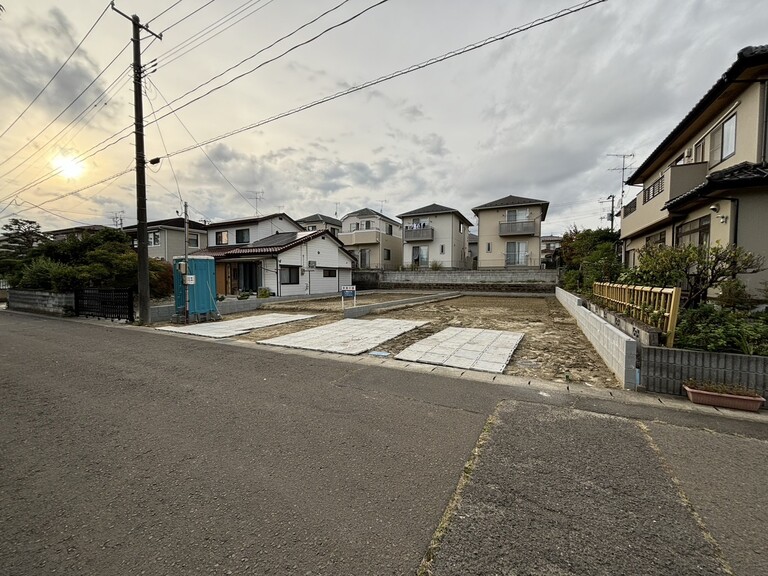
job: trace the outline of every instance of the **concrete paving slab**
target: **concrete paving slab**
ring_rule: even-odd
[[[426,363],[459,368],[502,373],[516,348],[523,337],[522,333],[492,330],[450,327],[419,342],[408,347],[394,357],[399,360]]]
[[[355,355],[369,351],[384,342],[423,325],[428,321],[411,321],[388,319],[363,320],[355,319],[345,319],[338,322],[271,339],[260,341],[260,343],[279,346]]]
[[[315,315],[271,313],[267,314],[247,317],[230,320],[189,325],[161,327],[156,329],[161,331],[216,338],[225,338],[244,334],[258,328],[311,318]]]

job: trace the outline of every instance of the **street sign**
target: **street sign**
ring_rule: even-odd
[[[356,286],[352,285],[350,286],[341,286],[342,297],[345,298],[352,298],[356,297]]]

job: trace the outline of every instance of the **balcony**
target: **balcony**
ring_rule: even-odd
[[[499,221],[499,236],[531,236],[535,235],[535,222],[532,220],[525,220],[521,221]]]
[[[405,242],[424,241],[432,241],[434,238],[434,228],[427,225],[423,226],[413,225],[417,227],[406,226],[403,230],[403,239]]]
[[[345,246],[349,246],[365,244],[379,244],[381,232],[377,229],[360,229],[339,233],[337,237]]]

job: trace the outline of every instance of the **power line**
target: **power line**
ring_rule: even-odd
[[[14,126],[39,98],[55,79],[74,55],[77,52],[93,30],[100,21],[109,8],[109,2],[85,35],[66,59],[50,79],[26,107],[0,135],[0,139]]]
[[[184,200],[181,193],[179,184],[176,172],[169,157],[168,161],[176,186],[180,204],[183,207]],[[159,124],[156,124],[161,143],[163,148],[167,154],[167,149],[163,135],[160,129]],[[153,103],[151,98],[147,97],[147,101],[148,101],[152,110],[152,114],[156,115]],[[156,86],[147,78],[144,79],[148,82],[157,90]]]
[[[271,4],[275,0],[270,0],[265,4],[257,7],[220,30],[214,33],[194,46],[189,46],[194,42],[219,27],[224,25],[227,21],[237,17],[248,9],[249,5],[253,5],[254,1],[258,4],[264,0],[248,0],[244,3],[218,20],[202,29],[166,52],[157,57],[158,63],[162,63],[161,67],[168,65],[195,49],[200,47],[222,33],[240,22]],[[176,54],[188,47],[190,48],[180,54]]]
[[[256,211],[257,207],[253,205],[250,201],[228,178],[203,148],[199,148],[211,164],[221,176],[237,193],[244,200]],[[196,145],[198,142],[186,125],[181,119],[179,115],[171,108],[175,116],[181,125]],[[153,86],[166,103],[168,103],[168,101],[156,85],[150,80]]]
[[[237,76],[176,108],[177,111],[198,101],[269,64],[282,58],[295,50],[316,40],[331,31],[345,25],[366,13],[390,1],[388,0],[381,0],[375,4],[368,7],[354,15],[324,30],[312,37],[291,47],[280,54],[263,62],[251,69]],[[261,50],[195,88],[171,101],[170,106],[182,98],[194,92],[261,53],[313,23],[321,18],[326,14],[339,8],[351,0],[344,1],[310,21],[304,24],[292,32],[280,38]],[[171,113],[167,113],[159,117],[154,121],[159,121]]]
[[[336,93],[297,107],[287,111],[208,139],[195,145],[182,148],[172,153],[168,157],[184,153],[199,147],[205,146],[312,108],[350,94],[416,71],[483,47],[578,12],[604,2],[608,0],[587,0],[587,1],[562,10],[478,42],[433,58],[364,83],[356,85]],[[178,110],[188,104],[183,104]],[[164,118],[167,114],[156,120]]]
[[[177,0],[177,1],[172,4],[172,5],[161,12],[149,20],[147,21],[146,25],[148,26],[156,19],[165,14],[169,11],[171,10],[184,0]]]
[[[128,47],[131,43],[129,41],[110,62],[106,67],[102,69],[99,73],[62,111],[31,139],[24,144],[17,150],[3,161],[0,161],[0,166],[2,166],[34,141],[43,133],[69,109],[112,65],[122,54]]]
[[[208,2],[191,12],[179,20],[162,30],[159,34],[160,37],[166,32],[195,14],[211,4],[215,0],[209,0]]]

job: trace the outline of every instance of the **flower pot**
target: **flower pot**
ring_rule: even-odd
[[[697,404],[708,405],[718,407],[758,412],[766,400],[759,396],[746,396],[718,393],[694,389],[684,385],[683,386],[690,401]]]

